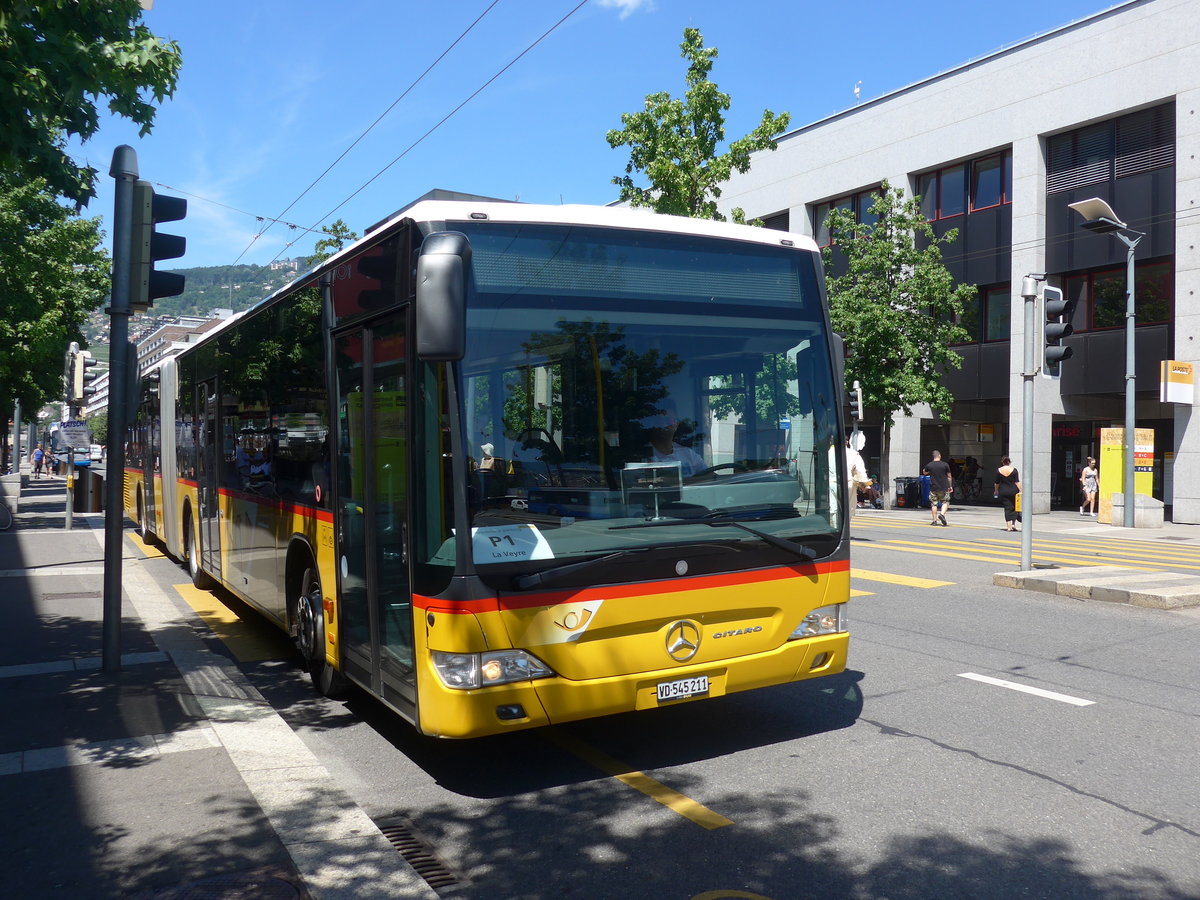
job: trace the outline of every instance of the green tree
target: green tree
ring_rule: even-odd
[[[60,204],[42,180],[27,181],[0,175],[0,296],[4,305],[4,315],[0,317],[0,403],[10,404],[17,399],[31,417],[49,400],[61,397],[65,354],[71,341],[84,342],[82,328],[89,312],[101,306],[110,292],[110,260],[101,246],[100,219],[84,219]]]
[[[928,403],[941,418],[948,418],[954,396],[941,380],[943,370],[961,367],[962,361],[952,345],[969,341],[969,334],[959,322],[965,305],[976,295],[975,285],[956,285],[942,261],[941,247],[957,239],[956,229],[939,238],[920,212],[919,197],[906,198],[903,191],[884,182],[872,205],[873,222],[857,223],[849,210],[835,209],[826,221],[834,246],[823,251],[826,271],[835,271],[833,248],[845,255],[845,274],[828,277],[827,285],[833,329],[843,334],[847,351],[846,382],[860,381],[866,406],[881,409],[889,427],[897,410],[909,414],[914,405]]]
[[[727,181],[735,168],[740,174],[749,170],[751,152],[777,148],[774,137],[786,129],[791,116],[764,111],[760,125],[749,134],[729,144],[727,151],[718,156],[718,145],[725,140],[724,114],[731,106],[730,96],[720,91],[708,77],[719,50],[704,47],[700,30],[686,27],[680,47],[682,57],[688,60],[687,90],[682,101],[663,91],[646,96],[644,111],[621,114],[622,128],[608,131],[606,138],[612,148],[630,146],[630,159],[624,174],[611,180],[621,188],[620,199],[634,206],[648,206],[661,213],[724,221],[715,201],[722,195],[720,185]],[[641,187],[634,183],[634,172],[643,173],[650,186]],[[741,208],[731,211],[735,222],[745,221]]]
[[[69,136],[85,141],[94,136],[101,124],[96,102],[107,97],[108,111],[137,123],[143,136],[151,130],[156,104],[173,95],[182,58],[177,43],[156,38],[141,22],[142,11],[137,0],[10,0],[0,10],[0,122],[0,170],[43,179],[51,192],[85,205],[94,194],[95,168],[78,165],[64,150]]]
[[[307,265],[312,266],[329,258],[349,244],[357,240],[358,236],[340,217],[323,230],[323,237],[316,241],[313,254],[307,258]]]
[[[954,396],[941,380],[944,370],[961,367],[963,361],[952,345],[969,341],[969,333],[960,323],[965,304],[976,295],[975,285],[956,285],[942,261],[941,247],[957,239],[956,229],[939,238],[920,212],[920,197],[906,198],[903,191],[884,182],[871,207],[874,222],[856,223],[850,210],[835,209],[826,221],[834,246],[823,251],[826,271],[835,271],[833,248],[845,255],[845,273],[826,279],[833,329],[844,336],[847,357],[846,388],[859,380],[865,406],[882,410],[885,424],[881,456],[883,485],[890,484],[887,460],[890,429],[896,412],[911,413],[912,406],[926,402],[941,419],[948,419]]]

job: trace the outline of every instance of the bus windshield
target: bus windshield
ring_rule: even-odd
[[[463,440],[470,453],[468,499],[474,563],[481,572],[547,569],[587,558],[669,546],[698,547],[736,569],[747,565],[745,551],[753,548],[764,564],[795,564],[786,540],[812,559],[835,550],[842,520],[837,406],[827,328],[813,254],[794,248],[686,235],[562,225],[480,223],[455,223],[472,241],[467,353],[460,366]]]

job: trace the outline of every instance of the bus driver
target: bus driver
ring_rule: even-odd
[[[660,414],[646,417],[642,422],[650,430],[651,462],[681,462],[681,476],[685,478],[702,473],[708,468],[702,456],[691,449],[675,442],[674,437],[678,427],[676,407],[673,399],[665,398],[658,402]]]

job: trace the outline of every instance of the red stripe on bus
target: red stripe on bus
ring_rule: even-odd
[[[302,515],[315,518],[319,521],[333,522],[333,515],[332,511],[321,509],[304,504],[290,503],[279,500],[273,500],[249,493],[222,488],[218,488],[218,495],[234,500],[252,503],[261,507],[271,508],[278,512]]]
[[[676,592],[745,586],[752,584],[849,572],[850,560],[834,560],[826,562],[756,571],[727,573],[688,579],[675,579],[653,582],[604,586],[582,589],[568,589],[533,593],[507,594],[501,599],[495,596],[469,601],[451,601],[414,594],[413,603],[417,609],[459,614],[470,614],[556,605],[565,602],[583,602],[595,599],[615,599]]]

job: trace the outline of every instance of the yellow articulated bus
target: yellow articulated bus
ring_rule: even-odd
[[[355,685],[382,700],[426,735],[463,738],[673,704],[838,673],[846,666],[849,571],[839,342],[830,329],[818,252],[809,238],[777,231],[627,210],[425,198],[405,208],[319,266],[144,375],[128,442],[125,497],[141,531],[186,564],[198,586],[217,582],[292,634],[319,690],[333,695]]]

